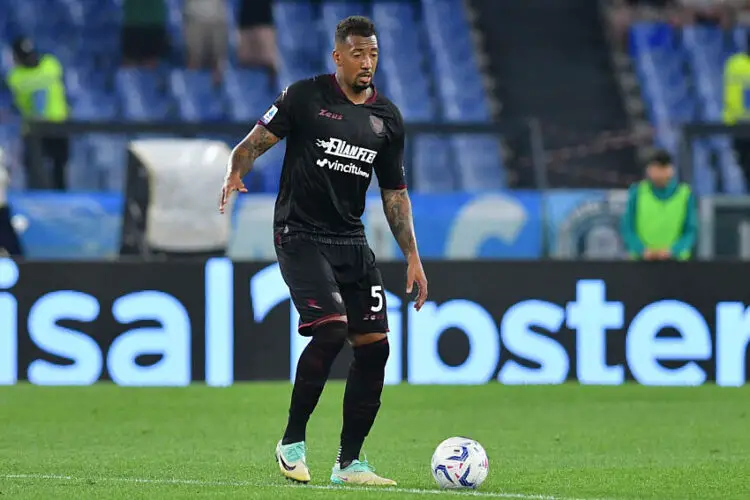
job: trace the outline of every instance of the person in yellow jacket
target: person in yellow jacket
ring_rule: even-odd
[[[68,119],[69,110],[63,78],[63,68],[59,60],[51,54],[40,55],[36,50],[32,41],[27,38],[19,38],[13,44],[14,67],[7,74],[6,83],[13,96],[15,107],[24,120],[35,119],[56,122],[62,122]],[[42,156],[51,161],[53,168],[53,188],[63,190],[66,186],[66,170],[69,154],[69,139],[64,136],[42,138]],[[31,159],[31,146],[27,137],[24,133],[24,154],[26,167],[30,169]],[[29,171],[28,180],[31,188],[38,188],[42,181]]]
[[[724,95],[723,120],[726,125],[734,125],[738,123],[750,121],[750,37],[749,35],[747,52],[740,52],[729,57],[725,62],[723,75],[724,85]],[[745,173],[746,180],[750,182],[750,137],[735,136],[733,142],[738,158],[738,162]]]
[[[690,259],[697,239],[697,210],[695,198],[689,186],[676,180],[670,155],[666,152],[662,151],[656,153],[647,166],[647,178],[631,186],[626,211],[623,217],[621,229],[623,241],[632,260],[677,260],[682,261]]]

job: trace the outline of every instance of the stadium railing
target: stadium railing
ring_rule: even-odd
[[[41,144],[44,137],[75,136],[90,134],[124,135],[129,137],[149,135],[193,138],[200,137],[232,137],[236,143],[249,132],[254,124],[223,122],[176,122],[172,121],[156,122],[113,121],[109,122],[98,121],[94,122],[73,120],[62,123],[34,121],[28,123],[28,135],[31,148],[30,159],[31,163],[28,167],[29,185],[44,187],[49,183],[42,167],[43,163]],[[502,141],[509,140],[515,144],[519,144],[530,160],[531,172],[537,187],[543,189],[548,187],[544,146],[541,129],[535,119],[524,122],[508,125],[481,123],[420,123],[416,122],[406,123],[407,143],[420,136],[492,135]],[[408,166],[414,164],[415,148],[407,145],[405,162]],[[413,185],[413,169],[407,169],[407,181]]]
[[[694,184],[701,182],[701,176],[706,174],[716,182],[707,195],[701,196],[699,221],[700,226],[697,255],[701,260],[728,259],[750,260],[750,198],[745,174],[734,158],[732,141],[737,138],[750,138],[750,123],[745,124],[729,125],[719,122],[694,122],[681,126],[676,161],[683,179]],[[708,158],[700,158],[697,145],[707,146],[711,153]],[[711,171],[701,173],[707,169]]]

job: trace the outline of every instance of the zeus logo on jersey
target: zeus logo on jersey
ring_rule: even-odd
[[[324,149],[326,154],[358,161],[362,161],[369,164],[373,163],[377,154],[377,151],[349,144],[343,140],[335,138],[329,138],[329,140],[317,140],[316,145]]]
[[[340,171],[346,173],[352,174],[368,178],[370,177],[370,174],[366,171],[351,163],[347,164],[340,163],[339,161],[331,161],[324,158],[316,161],[317,165],[323,168],[327,167],[330,170]]]

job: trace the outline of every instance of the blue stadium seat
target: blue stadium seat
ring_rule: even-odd
[[[119,69],[116,75],[115,85],[118,96],[120,98],[123,115],[126,119],[135,120],[163,120],[170,116],[170,103],[166,93],[165,81],[160,73],[152,70],[130,69]]]
[[[380,74],[383,78],[389,97],[401,110],[406,121],[427,122],[435,119],[437,115],[426,73],[423,68],[424,58],[416,32],[408,28],[416,22],[416,14],[412,4],[392,2],[380,2],[373,5],[373,20],[378,27],[381,52],[380,65]]]
[[[104,94],[108,89],[107,75],[105,73],[84,67],[69,66],[64,68],[64,82],[69,100],[74,101],[83,96],[89,94]]]
[[[466,16],[462,3],[458,0],[422,0],[422,8],[426,21],[430,27],[426,30],[430,48],[432,52],[437,91],[443,105],[443,115],[446,120],[454,122],[490,122],[486,92],[481,84],[481,79],[470,38]]]
[[[182,12],[183,8],[183,4],[182,0],[166,0],[167,12],[167,29],[170,42],[170,50],[175,61],[179,64],[184,64],[186,55],[183,18]]]
[[[502,162],[502,152],[498,140],[490,136],[472,135],[459,135],[451,137],[451,145],[456,161],[460,190],[472,192],[503,189],[506,184],[505,171]]]
[[[180,119],[190,122],[211,121],[217,121],[224,118],[224,110],[221,96],[214,84],[211,72],[207,71],[175,69],[170,74],[170,87],[176,101]]]
[[[415,188],[420,192],[431,193],[440,193],[456,191],[458,185],[453,167],[454,163],[452,152],[445,137],[433,135],[422,135],[413,139],[414,157],[414,163],[412,167]]]
[[[638,23],[631,28],[630,51],[635,63],[636,73],[640,80],[643,99],[647,107],[647,114],[656,128],[656,145],[669,149],[673,154],[677,152],[677,125],[694,120],[721,121],[723,85],[722,79],[723,63],[729,55],[745,44],[745,29],[736,30],[728,36],[718,28],[706,26],[687,26],[679,30],[665,23]],[[695,191],[701,194],[711,194],[720,189],[727,193],[746,193],[746,180],[736,161],[729,137],[718,135],[697,140],[693,145]]]
[[[92,133],[83,135],[73,136],[71,140],[71,155],[68,168],[68,178],[71,190],[117,190],[123,187],[125,171],[125,149],[126,141],[124,137],[113,134]],[[117,102],[115,97],[108,93],[87,92],[80,95],[72,104],[72,117],[77,120],[96,122],[115,120],[118,115]]]
[[[317,35],[317,17],[310,2],[292,1],[275,1],[272,6],[274,19],[276,26],[277,40],[280,51],[280,74],[281,86],[284,87],[299,79],[308,78],[313,75],[324,71],[325,65],[322,58],[322,48]]]
[[[710,148],[706,141],[699,140],[694,142],[692,147],[694,172],[695,181],[693,185],[694,192],[699,196],[712,195],[717,191],[717,177],[713,168],[711,168],[710,155]]]
[[[132,121],[169,120],[196,121],[229,119],[251,124],[266,110],[281,88],[293,82],[334,68],[330,60],[335,26],[342,18],[355,14],[371,15],[378,27],[381,50],[380,68],[374,79],[379,91],[395,101],[407,122],[462,121],[489,121],[487,94],[482,86],[461,0],[321,0],[279,0],[272,5],[280,53],[279,81],[272,84],[267,72],[239,68],[231,63],[219,88],[213,86],[209,73],[184,70],[183,0],[166,0],[168,15],[167,29],[172,53],[160,70],[121,68],[122,0],[3,0],[5,9],[0,11],[0,73],[11,65],[7,44],[15,35],[30,34],[42,51],[58,55],[65,69],[64,77],[74,119],[94,121],[121,119]],[[432,193],[504,185],[504,172],[496,144],[477,142],[480,138],[421,136],[410,138],[407,148],[414,151],[413,178],[415,187]],[[76,189],[119,189],[122,183],[127,142],[126,137],[96,134],[73,138],[71,156],[71,183]],[[271,192],[277,191],[284,146],[279,144],[261,158],[252,181],[259,189]],[[658,104],[668,118],[681,111],[688,116],[696,106],[683,102],[679,89],[672,73],[654,84],[661,99]],[[718,138],[707,146],[725,156],[732,152],[729,143]],[[230,28],[236,26],[239,0],[228,0]],[[230,30],[230,61],[236,61],[237,30]],[[674,134],[664,125],[663,139],[673,141]],[[0,96],[0,108],[8,108],[7,96]]]
[[[85,121],[106,121],[118,119],[118,105],[116,99],[110,94],[105,92],[87,91],[78,94],[75,100],[71,101],[71,114],[74,119]]]
[[[266,71],[245,69],[230,69],[225,72],[224,78],[223,93],[227,103],[228,114],[233,120],[243,122],[255,122],[271,105],[276,96],[274,91],[271,87],[271,83],[269,75]]]

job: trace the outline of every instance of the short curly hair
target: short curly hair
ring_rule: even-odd
[[[369,18],[362,16],[349,16],[339,22],[336,28],[335,37],[336,43],[345,43],[348,37],[354,35],[354,36],[369,37],[376,35],[375,25]]]

